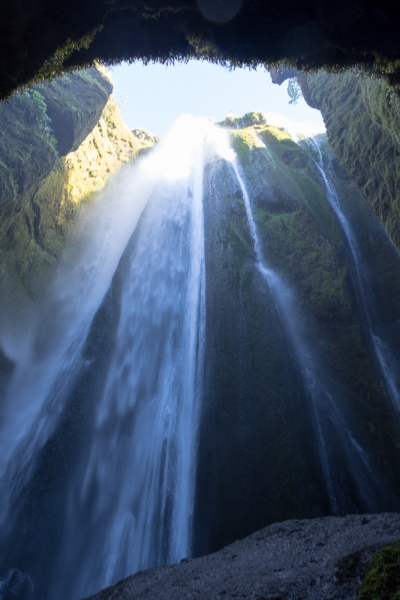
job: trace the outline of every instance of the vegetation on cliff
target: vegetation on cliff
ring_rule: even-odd
[[[383,547],[376,552],[369,566],[362,584],[358,593],[358,600],[400,600],[400,541]]]
[[[51,128],[57,141],[57,151],[62,157],[70,152],[75,151],[92,130],[94,126],[98,121],[112,91],[113,87],[106,70],[96,67],[64,75],[52,81],[51,85],[45,84],[35,86],[35,90],[42,94],[45,99],[47,114],[51,122]]]
[[[204,423],[200,436],[198,519],[203,525],[196,533],[200,555],[210,542],[214,550],[269,523],[291,518],[320,516],[327,513],[329,504],[319,469],[302,378],[296,368],[296,353],[287,340],[279,311],[258,270],[243,194],[233,169],[215,162],[207,171],[205,187],[206,282],[207,304],[207,384]],[[338,405],[364,447],[369,449],[379,472],[383,473],[388,489],[396,489],[400,440],[390,404],[383,388],[365,332],[365,324],[353,283],[352,260],[342,228],[327,198],[327,190],[315,163],[314,144],[305,140],[297,144],[285,130],[268,123],[264,115],[250,113],[241,118],[229,116],[222,124],[229,128],[239,167],[247,188],[265,261],[292,291],[295,309],[300,316],[305,336],[321,361],[321,377],[326,377]],[[371,284],[380,309],[393,322],[400,311],[388,298],[400,290],[399,264],[393,255],[385,233],[352,180],[340,165],[323,136],[317,141],[329,167],[329,178],[353,225],[363,253],[364,266],[371,271]],[[339,442],[332,463],[337,477],[346,489],[348,506],[360,507],[363,503],[340,455]],[[394,491],[380,501],[390,508]],[[218,188],[218,198],[211,192]]]
[[[400,111],[400,102],[395,92],[382,81],[367,78],[358,72],[350,71],[335,76],[322,71],[314,74],[308,74],[307,81],[312,100],[321,112],[325,122],[329,141],[341,163],[351,176],[386,229],[395,245],[400,249],[400,155],[399,151]]]
[[[0,104],[0,213],[1,220],[0,235],[4,234],[8,219],[14,214],[20,210],[24,202],[36,191],[40,181],[50,172],[57,158],[56,141],[52,133],[43,96],[37,91],[27,91],[20,95],[15,96],[9,104]]]
[[[59,155],[67,154],[73,147],[75,150],[96,124],[112,90],[112,86],[107,77],[96,69],[90,69],[83,72],[78,72],[54,81],[50,84],[38,86],[33,90],[17,94],[7,103],[0,104],[0,215],[1,219],[0,236],[2,235],[10,217],[21,209],[37,190],[41,182],[50,172],[55,165]]]
[[[1,226],[0,251],[3,269],[23,284],[30,293],[35,295],[41,287],[40,279],[55,262],[60,253],[78,210],[103,188],[109,177],[120,167],[136,157],[141,150],[152,146],[157,140],[139,129],[136,134],[126,129],[113,98],[107,99],[112,87],[106,76],[91,68],[88,72],[78,72],[13,98],[9,105],[0,105],[0,117],[4,126],[0,142],[1,171]],[[50,112],[57,123],[56,132],[58,139],[53,135],[53,122],[48,115],[47,106],[52,106]],[[77,149],[60,157],[57,149],[64,151],[71,147]]]
[[[383,404],[376,400],[383,395],[379,382],[371,371],[369,350],[366,346],[361,322],[358,318],[346,247],[334,214],[326,198],[326,193],[309,157],[307,145],[298,146],[287,133],[269,124],[262,129],[254,128],[232,133],[235,147],[256,201],[255,215],[269,264],[279,272],[293,288],[309,321],[324,341],[324,351],[342,394],[347,390],[350,402],[354,402],[358,421],[366,429],[375,428],[377,417],[373,415],[375,405]],[[368,212],[363,199],[352,180],[342,170],[340,179],[335,172],[330,173],[337,191],[345,200],[346,207],[353,220],[362,244],[365,259],[381,301],[386,304],[386,314],[393,316],[396,307],[387,305],[387,291],[399,292],[400,279],[393,266],[393,255],[382,230]],[[399,445],[400,440],[385,416],[379,416],[380,437],[390,436]],[[266,144],[262,150],[249,140],[255,136]],[[381,262],[382,254],[386,255],[384,269]],[[376,253],[375,258],[371,245]]]

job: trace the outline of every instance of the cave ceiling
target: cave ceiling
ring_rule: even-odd
[[[400,81],[400,47],[398,2],[377,0],[130,0],[0,0],[1,11],[0,28],[0,98],[7,98],[14,90],[37,80],[54,76],[64,70],[91,64],[97,59],[109,65],[125,60],[163,61],[186,60],[193,57],[231,65],[285,65],[295,69],[325,68],[336,70],[356,65],[384,77],[393,85]]]

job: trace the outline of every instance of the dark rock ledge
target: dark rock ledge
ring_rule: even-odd
[[[309,520],[294,520],[272,525],[209,556],[191,560],[185,559],[179,564],[139,572],[91,597],[91,600],[181,600],[185,599],[204,600],[252,599],[257,600],[355,600],[361,580],[376,549],[383,545],[400,540],[400,514],[381,514],[377,515],[356,515],[343,518],[331,517]]]

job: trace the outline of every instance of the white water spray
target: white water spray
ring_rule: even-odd
[[[0,502],[0,541],[5,556],[12,552],[21,538],[26,545],[21,552],[37,588],[35,600],[77,600],[142,568],[178,561],[191,553],[197,433],[203,374],[205,325],[205,286],[203,200],[203,172],[209,158],[220,157],[230,162],[241,187],[259,271],[269,287],[284,328],[296,354],[307,393],[323,475],[333,511],[340,510],[328,434],[333,428],[345,451],[348,467],[357,482],[369,471],[368,457],[354,439],[331,393],[324,386],[316,360],[295,309],[295,300],[289,287],[265,262],[248,194],[226,132],[215,129],[207,120],[181,119],[168,136],[146,159],[117,176],[83,217],[67,249],[45,300],[35,315],[27,320],[30,329],[4,348],[18,360],[0,420],[0,476],[3,493]],[[93,320],[109,289],[119,263],[124,276],[114,280],[118,302],[118,315],[104,347]],[[76,448],[68,447],[65,470],[63,441],[72,446],[66,424],[81,434]],[[86,344],[98,344],[93,358],[85,359]],[[46,487],[49,464],[55,472],[49,491]],[[103,350],[107,357],[96,372],[96,357]],[[32,500],[33,512],[25,516],[25,499]],[[60,435],[59,446],[50,443]],[[47,507],[54,512],[47,521]],[[42,543],[50,537],[52,546]],[[41,530],[45,523],[47,536]]]
[[[1,417],[0,446],[2,451],[0,474],[3,492],[0,519],[2,537],[13,526],[14,504],[35,472],[41,450],[54,433],[68,405],[68,399],[79,374],[85,369],[82,353],[94,317],[105,296],[122,255],[145,207],[139,226],[127,252],[128,274],[121,286],[121,313],[113,350],[102,393],[94,400],[93,418],[85,429],[86,447],[73,472],[64,515],[58,515],[63,524],[62,542],[47,577],[47,599],[81,598],[141,568],[177,561],[190,554],[198,413],[204,345],[205,298],[203,202],[203,172],[208,147],[222,157],[227,150],[219,133],[208,120],[182,116],[162,143],[146,158],[117,175],[81,220],[40,310],[32,336],[33,342],[14,372]]]

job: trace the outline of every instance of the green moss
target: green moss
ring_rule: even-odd
[[[370,79],[358,72],[348,72],[334,76],[324,72],[319,72],[306,76],[312,99],[320,109],[324,118],[330,143],[342,164],[355,181],[376,214],[385,227],[395,244],[400,248],[400,154],[398,148],[400,140],[400,101],[395,91],[382,81]]]
[[[375,554],[369,566],[357,596],[359,600],[400,600],[400,542],[386,546],[378,550]]]
[[[0,205],[5,205],[12,206],[17,196],[19,187],[15,179],[15,174],[14,169],[8,167],[0,160]]]
[[[297,144],[293,141],[291,137],[285,129],[273,125],[269,125],[260,131],[260,135],[267,145],[272,144],[273,148],[277,142],[284,141],[289,144],[289,147],[298,149]]]
[[[319,233],[317,225],[307,212],[303,210],[297,210],[292,213],[272,214],[265,210],[258,209],[256,214],[260,229],[266,241],[267,252],[274,265],[294,283],[310,313],[326,327],[329,322],[343,322],[350,316],[352,307],[351,299],[347,286],[347,269],[344,263],[338,258],[337,254]]]
[[[5,196],[1,204],[0,211],[7,211],[3,215],[13,212],[13,202],[18,202],[17,193],[22,197],[22,202],[30,195],[37,185],[38,181],[49,173],[57,158],[56,143],[50,127],[50,123],[43,97],[38,91],[30,91],[16,96],[7,104],[0,104],[0,127],[2,134],[0,138],[0,157],[3,183]]]
[[[306,308],[326,328],[329,322],[343,322],[351,316],[352,306],[351,298],[347,285],[348,273],[343,258],[343,247],[332,212],[321,188],[312,177],[304,150],[295,143],[287,132],[269,124],[261,130],[247,129],[232,132],[233,146],[247,175],[251,180],[254,169],[258,178],[261,169],[268,174],[267,180],[273,191],[273,199],[264,201],[255,211],[255,216],[269,262],[292,283],[300,294]]]
[[[269,125],[257,133],[258,138],[262,140],[268,149],[269,154],[273,161],[274,169],[269,171],[269,178],[271,185],[285,190],[285,194],[298,204],[310,212],[315,220],[322,235],[332,244],[339,248],[342,244],[337,228],[333,213],[330,208],[320,184],[315,180],[310,168],[305,150],[295,142],[284,129]]]
[[[35,86],[36,93],[40,93],[43,95],[47,112],[51,121],[51,126],[57,141],[57,148],[60,154],[64,156],[77,148],[93,129],[99,119],[112,91],[112,85],[107,74],[96,68],[92,68],[72,73],[66,74],[56,79],[49,85],[39,85]]]
[[[41,246],[34,238],[35,216],[30,204],[26,204],[22,212],[15,216],[8,228],[2,240],[0,248],[0,255],[3,268],[19,282],[31,296],[37,296],[40,292],[42,285],[40,278],[44,271],[54,264],[54,257],[44,250]]]
[[[219,126],[228,128],[233,129],[242,129],[248,127],[265,125],[267,121],[266,115],[262,112],[258,111],[252,111],[239,118],[233,115],[228,115],[223,122],[218,123]]]
[[[308,157],[311,147],[297,145],[285,130],[268,125],[260,128],[248,127],[243,130],[232,130],[232,140],[253,204],[253,211],[265,258],[270,266],[282,276],[294,293],[298,310],[301,315],[310,339],[318,339],[330,374],[331,384],[349,419],[353,423],[359,437],[369,448],[373,447],[383,472],[395,485],[396,473],[394,446],[400,441],[373,364],[357,314],[357,306],[348,266],[346,252],[336,218],[321,186],[318,171],[313,169]],[[337,165],[338,174],[335,185],[347,208],[357,223],[357,234],[363,247],[378,245],[377,256],[385,253],[382,244],[382,231],[375,229],[374,221],[352,179]],[[237,191],[234,198],[235,205],[241,209],[232,212],[227,220],[227,246],[236,258],[240,274],[236,280],[236,285],[243,286],[245,267],[254,261],[254,253],[242,200]],[[383,274],[377,260],[371,264],[373,273],[382,278],[382,290],[392,289],[396,294],[398,277],[393,277],[391,281]],[[335,158],[331,150],[320,140],[323,153],[331,166]],[[382,261],[388,263],[387,243],[386,256]],[[369,425],[374,422],[374,431]]]
[[[232,145],[234,150],[241,162],[247,163],[251,155],[251,151],[255,148],[262,148],[263,145],[260,141],[254,129],[234,131],[236,130],[231,131]]]
[[[66,76],[50,84],[17,96],[7,105],[0,105],[0,124],[3,128],[0,140],[0,256],[3,268],[34,297],[41,291],[43,278],[47,278],[61,253],[77,214],[104,186],[109,177],[125,163],[135,159],[141,149],[152,147],[157,139],[142,132],[137,136],[124,126],[115,103],[112,99],[107,100],[111,87],[107,77],[100,74],[96,68]],[[76,145],[85,136],[78,149],[59,159],[55,149],[56,141],[50,128],[49,107],[53,118],[51,125],[56,130],[56,115],[62,131],[68,130],[67,149]]]

